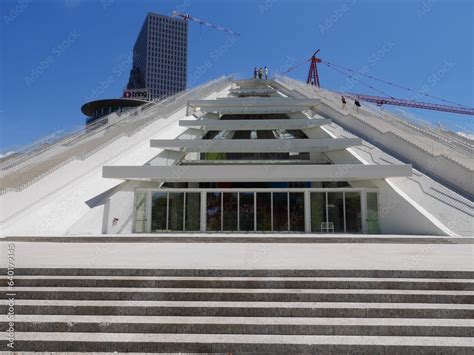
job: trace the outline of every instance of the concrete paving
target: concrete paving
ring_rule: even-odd
[[[0,244],[0,260],[7,260],[8,244],[15,243],[15,268],[99,268],[212,269],[321,269],[394,270],[474,271],[474,244],[416,244],[394,243],[379,244],[365,243],[321,243],[317,244],[305,243],[141,243],[55,243],[9,242],[4,240]]]

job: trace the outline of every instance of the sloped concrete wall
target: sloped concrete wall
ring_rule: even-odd
[[[84,160],[74,160],[22,191],[9,193],[0,197],[0,234],[5,235],[42,235],[46,234],[61,235],[67,233],[79,233],[88,234],[103,230],[101,212],[104,206],[92,209],[87,203],[103,193],[121,184],[121,180],[106,179],[102,178],[102,166],[107,165],[144,165],[161,151],[150,147],[150,139],[155,139],[169,137],[175,137],[187,130],[185,127],[179,127],[177,121],[186,116],[186,108],[184,107],[167,118],[160,118],[143,129],[130,137],[122,137]],[[217,93],[207,96],[211,99],[228,92],[228,87]]]
[[[349,183],[354,187],[379,188],[379,215],[380,229],[382,234],[409,234],[432,235],[446,235],[446,232],[435,225],[431,219],[410,203],[390,186],[385,180],[372,180],[368,181],[355,181]],[[326,153],[329,159],[340,164],[363,164],[348,149]],[[322,135],[320,131],[324,131],[324,129],[318,128],[313,128],[304,131],[311,138]],[[328,137],[334,136],[326,131]]]
[[[441,181],[448,186],[468,197],[474,195],[474,172],[442,156],[434,156],[416,147],[390,132],[383,133],[353,117],[349,114],[345,115],[323,103],[317,107],[316,112],[322,115],[326,118],[330,118],[336,123],[360,137],[377,146],[394,156],[408,163],[412,163],[416,168],[424,173],[434,177]]]

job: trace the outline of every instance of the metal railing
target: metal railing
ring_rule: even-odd
[[[399,136],[410,143],[434,155],[442,155],[462,165],[466,166],[474,153],[474,144],[470,144],[468,139],[460,136],[453,132],[445,131],[441,130],[437,127],[412,115],[405,112],[403,118],[389,111],[384,110],[375,105],[368,103],[359,108],[359,115],[355,112],[350,112],[365,123],[384,133],[390,132]],[[291,88],[296,89],[309,97],[319,97],[330,101],[338,107],[341,106],[341,94],[308,85],[285,76],[277,76],[277,80]],[[378,119],[376,121],[370,120],[369,117]]]
[[[231,77],[221,77],[202,86],[181,92],[163,99],[154,101],[123,113],[115,120],[108,120],[113,117],[117,118],[114,113],[100,119],[101,123],[95,129],[88,131],[84,129],[73,131],[41,150],[34,145],[23,151],[21,155],[4,162],[0,167],[2,175],[0,179],[0,195],[12,191],[19,191],[41,179],[55,170],[75,159],[85,159],[121,137],[132,135],[157,119],[168,116],[183,107],[189,99],[202,97],[224,88],[231,81]]]
[[[58,147],[71,146],[72,143],[76,144],[83,140],[110,130],[111,127],[119,125],[141,114],[145,114],[154,113],[153,109],[158,105],[166,105],[186,95],[191,95],[195,91],[201,89],[201,87],[184,91],[171,96],[163,97],[156,99],[136,108],[128,110],[119,115],[115,112],[102,117],[94,122],[94,129],[88,131],[84,127],[64,133],[59,136],[54,133],[40,139],[35,142],[20,149],[15,152],[15,156],[0,163],[0,170],[7,170],[27,160],[40,155],[47,151],[51,151]],[[110,118],[117,114],[120,118],[113,122],[109,122]],[[209,83],[202,87],[203,88],[214,83],[224,78],[220,78]]]
[[[419,172],[414,170],[413,176],[406,178],[417,184],[419,188],[425,195],[438,201],[446,205],[470,216],[474,216],[472,202],[442,185]],[[401,163],[398,159],[390,157],[390,161],[386,159],[385,154],[364,141],[364,145],[350,148],[360,155],[365,159],[370,161],[370,163],[378,165],[387,163],[392,164],[397,164]],[[338,137],[352,138],[356,137],[342,128],[332,124],[324,127],[327,129],[333,134]]]

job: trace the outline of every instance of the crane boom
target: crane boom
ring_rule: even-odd
[[[173,11],[172,14],[173,17],[180,17],[184,20],[190,20],[215,29],[232,34],[233,35],[240,36],[240,34],[230,30],[217,25],[215,25],[191,16],[192,15],[180,13],[176,11]]]
[[[455,113],[460,114],[470,115],[474,115],[474,108],[445,105],[415,101],[377,96],[354,93],[341,93],[341,95],[345,95],[349,97],[356,98],[362,101],[370,102],[375,103],[380,106],[385,104],[392,105],[409,107],[423,109],[439,111]]]

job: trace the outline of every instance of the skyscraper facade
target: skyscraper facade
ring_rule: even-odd
[[[188,32],[187,21],[154,13],[148,13],[133,49],[133,65],[127,87],[129,89],[135,89],[148,88],[151,99],[173,94],[186,89],[187,73],[187,38]]]

